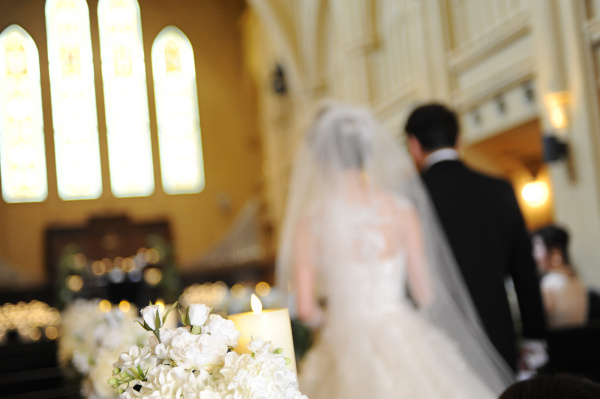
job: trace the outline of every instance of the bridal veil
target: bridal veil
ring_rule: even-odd
[[[297,153],[290,182],[286,212],[281,234],[276,270],[276,284],[286,295],[293,314],[294,283],[293,278],[294,239],[299,225],[304,217],[316,207],[326,210],[320,213],[324,219],[324,225],[334,225],[337,218],[345,217],[338,207],[338,200],[344,189],[343,184],[348,167],[358,167],[370,187],[404,201],[409,201],[417,212],[421,227],[430,282],[433,292],[433,299],[429,305],[419,309],[422,315],[454,341],[471,367],[494,392],[501,393],[513,380],[513,374],[487,338],[443,232],[440,226],[435,212],[408,153],[399,143],[399,138],[394,137],[383,129],[368,110],[335,103],[328,103],[321,106]],[[337,232],[332,231],[320,236],[319,246],[327,256],[344,256],[344,246],[340,244]],[[316,261],[320,268],[326,268],[330,258]]]

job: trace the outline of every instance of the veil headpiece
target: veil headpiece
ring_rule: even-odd
[[[434,299],[430,305],[420,310],[423,315],[454,340],[473,370],[478,373],[491,389],[500,394],[513,380],[513,372],[488,340],[437,217],[436,213],[411,159],[405,149],[400,146],[399,140],[384,130],[368,110],[330,102],[320,108],[296,156],[289,188],[286,212],[281,233],[276,268],[276,284],[284,294],[284,305],[290,307],[290,312],[294,315],[293,246],[298,226],[304,216],[308,214],[316,207],[326,206],[324,217],[330,217],[339,206],[340,195],[347,187],[347,171],[358,171],[367,178],[370,187],[410,202],[417,212],[421,226]],[[333,237],[318,244],[325,246],[336,244]],[[326,267],[325,261],[320,267]]]

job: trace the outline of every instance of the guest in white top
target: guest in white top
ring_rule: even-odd
[[[562,228],[555,226],[548,226],[533,233],[532,237],[534,257],[536,259],[541,276],[541,288],[545,310],[547,315],[547,321],[550,329],[580,326],[586,323],[588,307],[587,289],[570,265],[567,247],[569,238],[568,233]]]

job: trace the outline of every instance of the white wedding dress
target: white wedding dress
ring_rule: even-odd
[[[349,209],[340,203],[337,209],[345,219],[340,226],[341,241],[355,243],[341,258],[328,262],[321,270],[327,302],[326,323],[318,339],[301,364],[299,379],[301,391],[311,399],[396,398],[425,399],[483,399],[496,397],[469,369],[454,344],[422,317],[406,296],[407,262],[406,251],[400,248],[390,254],[380,258],[380,254],[388,252],[385,234],[386,228],[394,225],[398,220],[386,220],[386,215],[372,207]],[[313,228],[317,233],[320,229],[317,221]]]

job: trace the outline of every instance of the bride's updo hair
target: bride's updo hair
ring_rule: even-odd
[[[315,115],[315,119],[307,135],[308,144],[317,161],[321,164],[346,169],[362,169],[371,155],[372,135],[377,127],[373,116],[366,110],[332,102],[322,103]]]

